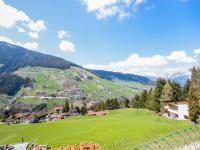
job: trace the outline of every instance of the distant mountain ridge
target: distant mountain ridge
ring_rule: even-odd
[[[169,78],[172,80],[180,83],[182,87],[183,86],[186,84],[187,80],[189,80],[191,77],[191,75],[187,74],[175,74],[177,75],[173,75],[173,76]]]
[[[72,66],[78,67],[82,68],[81,67],[69,61],[66,61],[65,59],[53,56],[46,54],[44,54],[26,49],[21,47],[3,42],[0,41],[0,74],[3,73],[8,73],[13,72],[19,69],[19,68],[23,68],[28,66],[32,67],[36,67],[36,66],[40,67],[51,68],[64,69],[68,69]]]
[[[96,75],[101,77],[102,78],[109,80],[116,80],[114,79],[128,81],[138,82],[144,84],[153,85],[154,83],[155,82],[149,79],[149,78],[137,75],[131,74],[127,74],[116,72],[109,71],[99,70],[91,70],[92,73]]]

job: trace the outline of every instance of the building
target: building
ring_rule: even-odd
[[[93,111],[88,111],[87,115],[90,116],[102,116],[108,114],[104,111],[95,112]]]
[[[62,106],[58,106],[54,108],[54,113],[61,114],[62,114],[64,107]]]
[[[163,117],[164,116],[175,119],[180,120],[185,120],[189,118],[189,106],[187,101],[180,101],[176,102],[166,102],[164,105],[164,113]]]

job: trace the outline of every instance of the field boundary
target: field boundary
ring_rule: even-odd
[[[156,141],[151,142],[146,144],[141,145],[140,147],[134,148],[131,150],[199,150],[200,148],[200,126],[193,126],[195,127],[188,128],[180,131],[174,132],[168,135],[163,137]]]

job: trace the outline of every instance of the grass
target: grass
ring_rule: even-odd
[[[22,137],[26,141],[28,141],[40,144],[44,144],[48,143],[49,145],[54,147],[65,146],[73,144],[77,144],[81,142],[88,141],[92,141],[100,144],[103,150],[129,150],[132,148],[159,138],[172,132],[186,128],[191,127],[191,123],[188,121],[184,121],[170,120],[160,117],[156,115],[152,112],[147,110],[124,109],[122,110],[118,110],[110,111],[107,116],[100,116],[92,117],[94,116],[74,117],[59,121],[40,124],[24,125],[14,125],[8,126],[4,125],[0,125],[0,143],[3,144],[20,142]]]
[[[17,99],[17,101],[22,103],[29,104],[37,105],[41,104],[42,100],[41,102],[41,99],[37,98],[25,98],[27,99],[23,98],[19,98],[21,99]]]
[[[50,100],[46,102],[47,106],[47,110],[50,111],[57,105],[64,105],[65,104],[65,100],[61,99],[55,99],[57,98]]]

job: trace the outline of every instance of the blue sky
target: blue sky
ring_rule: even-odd
[[[100,69],[145,75],[160,76],[167,74],[184,73],[188,73],[188,69],[194,65],[198,64],[197,60],[200,52],[200,29],[200,17],[199,0],[62,0],[56,1],[42,0],[0,0],[0,40],[6,41],[15,44],[34,50],[62,57],[66,59],[92,69]],[[161,68],[167,68],[160,73]]]

